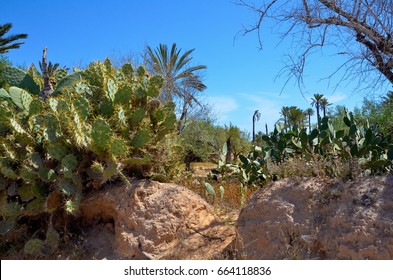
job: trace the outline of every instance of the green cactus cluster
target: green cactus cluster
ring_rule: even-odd
[[[384,135],[380,133],[377,126],[371,126],[368,122],[364,124],[359,124],[355,119],[351,112],[346,112],[346,116],[342,120],[348,128],[336,131],[327,117],[322,118],[319,128],[314,128],[311,132],[307,133],[305,129],[299,129],[295,127],[289,131],[285,131],[282,123],[277,123],[273,132],[269,135],[262,135],[263,144],[262,147],[254,147],[254,150],[246,156],[240,155],[240,162],[237,166],[237,175],[241,182],[243,187],[261,185],[265,181],[272,178],[273,174],[268,170],[268,162],[270,161],[276,164],[283,164],[287,159],[298,157],[310,162],[315,154],[329,161],[334,158],[338,159],[344,162],[356,161],[363,175],[372,174],[379,174],[393,171],[393,143],[391,135]],[[335,170],[327,170],[327,174],[336,174]],[[328,165],[326,168],[335,168]]]
[[[4,69],[1,73],[2,77],[9,86],[13,86],[21,88],[27,90],[31,93],[34,94],[38,94],[40,90],[40,87],[31,75],[23,70],[15,67],[9,66]]]
[[[23,216],[33,216],[65,210],[72,214],[78,213],[78,206],[85,191],[99,188],[108,181],[120,179],[129,184],[128,177],[136,175],[149,175],[160,162],[162,140],[175,130],[176,118],[173,104],[162,105],[157,99],[162,83],[162,77],[148,76],[146,71],[142,66],[135,70],[127,63],[117,71],[107,59],[105,62],[94,62],[87,69],[65,76],[58,84],[54,95],[43,101],[28,87],[20,88],[15,85],[0,90],[0,184],[0,233],[6,233],[18,226],[17,220]],[[45,241],[34,238],[26,244],[25,251],[29,254],[42,253],[43,248],[53,247],[57,238],[53,232],[47,232],[47,238],[55,240]]]
[[[43,87],[44,83],[43,78],[41,74],[34,65],[31,65],[27,71],[14,67],[10,66],[5,68],[0,74],[3,80],[5,81],[7,90],[10,87],[16,87],[25,90],[33,95],[37,95]],[[60,68],[53,73],[54,75],[51,79],[53,83],[54,89],[54,94],[60,94],[68,90],[73,91],[76,83],[82,79],[81,72],[74,72],[68,75],[68,70],[65,68]]]

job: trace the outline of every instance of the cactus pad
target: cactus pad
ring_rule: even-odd
[[[145,77],[146,73],[146,69],[142,66],[139,66],[136,71],[139,77],[140,78],[141,78]]]
[[[117,110],[118,123],[120,127],[123,127],[127,125],[127,122],[123,108],[120,106],[119,106],[116,108]]]
[[[33,99],[31,103],[30,104],[29,109],[30,107],[29,114],[30,115],[34,115],[38,114],[42,112],[42,106],[43,108],[41,100],[37,99]]]
[[[109,180],[117,174],[117,165],[114,163],[112,163],[104,170],[102,178],[102,182]]]
[[[30,94],[26,91],[20,88],[16,87],[10,87],[9,90],[9,94],[14,104],[21,109],[26,111],[29,112],[29,106],[33,99]]]
[[[113,102],[115,100],[115,96],[116,94],[118,89],[116,84],[112,79],[108,79],[107,86],[108,90],[107,91],[107,95],[109,99]]]
[[[5,80],[10,86],[14,86],[25,89],[34,94],[38,94],[40,90],[39,85],[35,82],[33,78],[24,71],[18,68],[14,67],[6,67],[3,71],[3,77]]]
[[[121,71],[126,78],[131,79],[133,76],[134,71],[132,66],[131,63],[126,63],[121,67]]]
[[[119,89],[118,90],[115,96],[115,98],[114,102],[117,104],[124,104],[128,103],[131,99],[132,95],[132,88],[129,86],[124,86]]]
[[[116,157],[119,156],[123,156],[124,158],[127,154],[128,149],[126,141],[122,139],[114,139],[110,146],[109,151],[109,153]]]
[[[68,72],[67,69],[63,68],[59,68],[61,69],[57,69],[56,72],[56,80],[59,81],[63,79],[67,76]]]
[[[5,89],[1,88],[0,89],[0,98],[11,98],[7,91]]]
[[[23,208],[19,203],[15,202],[10,202],[12,203],[8,203],[0,209],[0,211],[4,217],[8,218],[9,217],[15,217],[19,215],[23,210]]]
[[[18,189],[18,194],[22,201],[28,201],[35,197],[32,191],[31,186],[31,185],[26,184],[19,188]]]
[[[41,179],[46,182],[50,182],[56,179],[56,174],[54,170],[46,167],[41,167],[38,173]]]
[[[207,193],[213,196],[217,195],[216,194],[214,189],[212,185],[206,182],[205,181],[204,185]]]
[[[63,143],[56,143],[54,144],[48,145],[47,152],[48,150],[48,154],[50,157],[59,161],[61,161],[63,158],[67,153],[67,149],[64,145]]]
[[[137,125],[144,119],[146,110],[142,108],[138,108],[136,111],[129,116],[129,122],[131,126],[135,126]]]
[[[60,190],[67,195],[72,195],[76,193],[77,189],[73,184],[68,181],[64,179],[61,179],[58,185]]]
[[[101,118],[97,118],[92,125],[92,129],[91,136],[95,145],[100,148],[104,148],[108,146],[112,135],[111,129],[108,123],[103,119]]]
[[[84,82],[78,82],[77,84],[76,82],[75,89],[78,94],[85,94],[92,95],[92,92],[89,86],[89,85]]]
[[[10,120],[10,124],[12,128],[13,128],[16,133],[23,134],[27,134],[27,133],[20,124],[19,124],[17,119],[13,118],[11,119]]]
[[[131,141],[131,145],[135,147],[142,147],[146,145],[150,139],[150,135],[149,131],[145,130],[139,130],[135,135]]]
[[[41,198],[38,198],[31,201],[27,204],[25,209],[24,214],[29,215],[35,215],[39,214],[43,211],[44,207],[45,200]]]
[[[26,254],[35,255],[35,256],[40,254],[42,249],[44,246],[44,241],[39,239],[31,239],[25,244],[24,249],[24,253]]]
[[[49,102],[48,100],[49,105],[53,112],[58,112],[58,100],[57,100],[53,98],[49,98]]]
[[[160,90],[162,86],[163,82],[163,78],[160,76],[153,76],[149,81],[149,85],[147,89],[147,95],[151,97],[158,97],[159,93],[160,95]]]
[[[16,224],[14,219],[10,219],[8,220],[4,220],[0,221],[0,235],[3,235],[14,229],[15,225]]]
[[[76,157],[72,154],[67,154],[62,160],[62,165],[65,170],[66,168],[66,171],[72,171],[78,166],[78,162]]]
[[[15,172],[14,170],[13,170],[9,167],[5,166],[1,166],[0,169],[0,173],[1,173],[7,178],[15,180],[19,177],[18,176]]]
[[[39,153],[38,152],[31,154],[31,158],[32,166],[37,169],[38,169],[42,167],[43,167],[43,162],[41,157]]]
[[[26,166],[22,166],[22,167],[19,173],[19,177],[24,181],[27,183],[32,183],[37,179],[37,175],[31,169]]]
[[[114,107],[112,102],[105,100],[100,105],[100,112],[103,116],[107,117],[111,117],[113,115],[114,111]]]
[[[75,87],[73,86],[82,79],[81,76],[81,72],[75,72],[66,76],[58,82],[58,84],[55,90],[54,89],[54,94],[64,93],[68,91],[66,90],[71,90]]]
[[[76,109],[82,119],[82,120],[86,120],[89,116],[89,114],[91,110],[89,103],[87,99],[81,96],[78,96],[78,97],[73,103],[74,108]]]
[[[57,249],[60,242],[60,236],[58,232],[56,231],[52,225],[53,224],[50,224],[46,233],[46,237],[45,244],[52,252]]]

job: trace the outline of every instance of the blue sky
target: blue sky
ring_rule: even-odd
[[[270,130],[279,117],[279,112],[282,106],[297,106],[303,109],[310,107],[310,97],[315,93],[323,93],[333,105],[345,105],[350,108],[361,104],[364,94],[354,92],[354,85],[338,87],[328,87],[327,81],[319,81],[337,68],[342,57],[319,53],[313,56],[307,70],[305,94],[301,94],[296,84],[291,82],[282,90],[285,78],[274,79],[284,65],[283,54],[291,47],[288,42],[279,43],[279,36],[267,28],[264,32],[264,49],[260,51],[256,32],[235,38],[244,25],[251,25],[256,19],[256,15],[245,8],[238,6],[227,0],[142,0],[122,0],[101,1],[83,0],[53,1],[44,0],[0,0],[0,13],[1,23],[12,22],[13,28],[9,34],[26,33],[30,35],[20,49],[13,50],[7,55],[14,65],[25,66],[39,62],[44,46],[48,47],[48,59],[71,68],[86,65],[95,60],[102,60],[108,57],[126,57],[130,55],[139,55],[146,45],[155,47],[162,43],[170,45],[174,43],[184,50],[193,49],[193,63],[207,65],[204,81],[208,88],[204,93],[204,99],[219,113],[218,124],[233,124],[250,132],[253,112],[258,109],[261,113],[261,119],[256,126],[258,130],[264,130],[264,123],[268,123]]]

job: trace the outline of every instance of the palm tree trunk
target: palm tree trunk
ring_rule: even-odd
[[[252,140],[253,145],[255,142],[255,116],[253,116],[253,125]]]
[[[226,162],[226,164],[230,164],[231,163],[232,153],[232,146],[231,137],[228,137],[227,142],[226,140],[227,147]]]
[[[185,102],[184,103],[181,115],[178,123],[177,130],[178,134],[180,134],[184,128],[188,110],[188,104],[189,103]]]

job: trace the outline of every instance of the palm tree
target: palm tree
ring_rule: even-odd
[[[259,110],[256,110],[253,115],[252,122],[253,120],[253,135],[252,142],[255,143],[255,122],[258,121],[259,121],[261,114],[260,115]]]
[[[281,108],[280,115],[282,115],[284,121],[284,125],[285,129],[287,129],[288,123],[288,117],[290,108],[288,106],[284,106]]]
[[[176,44],[173,44],[169,52],[168,45],[161,44],[154,50],[148,46],[147,49],[147,55],[145,59],[146,64],[150,71],[163,77],[164,81],[159,98],[162,102],[168,102],[175,101],[175,99],[180,99],[183,103],[180,121],[181,122],[186,118],[188,107],[192,107],[193,103],[201,105],[195,96],[197,92],[201,92],[206,89],[206,85],[203,84],[201,77],[197,72],[207,68],[205,65],[189,66],[192,59],[191,55],[194,49],[189,50],[183,53],[182,50],[177,48]]]
[[[296,106],[292,106],[290,107],[289,108],[289,113],[287,119],[290,130],[291,129],[295,127],[301,128],[304,127],[304,120],[306,115],[305,115],[304,111],[300,109]]]
[[[315,113],[313,109],[311,107],[307,109],[306,109],[305,113],[307,114],[305,115],[309,115],[308,116],[309,132],[311,132],[311,116]]]
[[[320,102],[321,109],[323,110],[323,117],[326,117],[327,107],[331,105],[332,105],[332,104],[328,102],[327,97],[326,99],[325,97],[321,99]]]
[[[315,106],[317,113],[317,126],[319,129],[320,123],[320,117],[321,101],[323,99],[324,95],[322,94],[314,94],[314,98],[311,98],[312,100],[311,106]]]
[[[6,37],[4,37],[7,32],[12,28],[12,24],[11,23],[7,23],[3,25],[0,25],[0,54],[2,53],[6,53],[11,49],[15,49],[21,47],[19,46],[25,42],[17,42],[15,43],[14,41],[22,39],[26,39],[28,35],[26,34],[22,34],[10,35]]]
[[[236,160],[236,157],[239,155],[233,153],[234,148],[233,145],[236,140],[241,139],[241,131],[238,127],[233,125],[230,123],[229,127],[225,126],[226,136],[227,151],[226,158],[226,164],[230,164],[232,161],[232,155],[234,156],[233,159]]]

